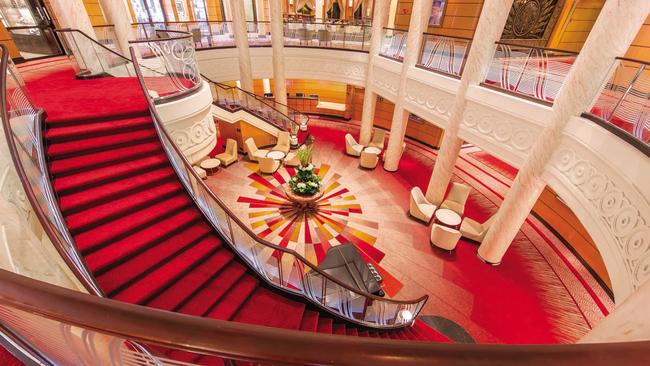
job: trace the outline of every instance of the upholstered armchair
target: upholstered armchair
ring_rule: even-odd
[[[378,162],[379,159],[377,154],[373,152],[369,152],[365,150],[361,152],[359,165],[364,168],[369,169],[373,169],[377,166]]]
[[[452,251],[454,250],[462,234],[458,230],[441,225],[435,223],[432,227],[430,240],[432,245],[445,250]]]
[[[232,139],[227,139],[226,143],[226,147],[224,152],[216,155],[215,158],[219,160],[223,166],[227,166],[237,161],[238,159],[237,146],[237,142]]]
[[[446,198],[439,207],[449,209],[459,214],[459,215],[463,215],[465,207],[466,202],[468,198],[470,191],[470,187],[459,183],[453,183],[452,187]]]
[[[362,151],[364,148],[364,146],[356,142],[356,141],[352,135],[348,133],[348,134],[345,135],[346,149],[346,153],[349,155],[358,157],[361,155]]]
[[[436,206],[428,201],[419,187],[415,187],[411,189],[410,198],[410,205],[409,212],[411,216],[424,222],[428,224],[432,217],[436,209]]]
[[[385,135],[385,131],[381,129],[374,129],[372,139],[369,144],[369,146],[374,147],[376,147],[383,150],[384,146]]]
[[[261,173],[267,174],[271,174],[276,172],[279,168],[281,164],[280,160],[278,160],[271,158],[266,157],[262,157],[260,158],[259,159],[259,169]]]
[[[484,222],[480,223],[472,219],[466,217],[463,220],[460,227],[460,231],[463,237],[465,237],[469,239],[480,243],[484,238],[492,223],[494,216],[492,216]]]
[[[258,149],[253,138],[249,136],[249,138],[245,140],[245,146],[248,156],[248,158],[252,161],[259,161],[260,158],[265,157],[269,151],[268,150]]]
[[[272,151],[280,151],[284,152],[285,156],[289,152],[290,148],[290,133],[285,131],[283,131],[278,133],[276,145],[272,148]]]

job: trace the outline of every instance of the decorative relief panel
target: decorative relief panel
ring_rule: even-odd
[[[209,115],[196,123],[187,127],[174,129],[170,131],[171,136],[175,144],[184,152],[197,146],[210,141],[216,136],[216,128],[210,113]]]
[[[454,95],[434,87],[423,84],[417,81],[407,80],[407,86],[406,99],[408,103],[415,104],[419,110],[425,111],[428,113],[419,113],[420,117],[432,119],[438,122],[442,119],[445,122],[448,120],[450,112],[454,102]],[[443,126],[441,127],[446,127],[446,123],[437,123]],[[411,111],[417,113],[415,109]]]
[[[480,136],[514,151],[518,155],[527,155],[534,144],[541,127],[531,122],[519,119],[473,102],[468,102],[467,104],[462,123],[462,127]]]
[[[320,78],[327,80],[337,81],[357,85],[364,85],[366,72],[365,71],[366,64],[361,62],[352,62],[334,58],[328,59],[308,57],[286,57],[285,61],[286,65],[287,77],[291,78],[306,77],[313,79]]]
[[[572,190],[582,196],[581,199],[589,203],[592,214],[598,217],[602,229],[610,233],[615,242],[615,247],[623,259],[625,268],[634,289],[639,287],[650,278],[650,217],[648,217],[648,204],[634,187],[616,174],[611,172],[594,154],[564,143],[556,152],[551,163],[552,167],[558,170],[572,186]]]
[[[399,75],[396,74],[375,66],[374,73],[374,78],[373,83],[374,87],[378,90],[396,97],[399,86]]]

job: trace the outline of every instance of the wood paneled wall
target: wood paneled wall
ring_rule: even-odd
[[[295,79],[287,79],[286,83],[287,91],[292,97],[297,93],[302,93],[306,96],[310,94],[314,94],[318,95],[320,101],[339,103],[346,104],[347,90],[346,92],[347,85],[343,83],[319,80]],[[256,79],[254,82],[254,92],[258,95],[263,95],[263,83],[261,79]],[[274,82],[272,78],[270,81],[272,93],[274,89]]]
[[[628,51],[625,56],[643,61],[650,62],[650,14],[644,24],[640,30]]]
[[[570,209],[557,197],[556,193],[547,187],[542,193],[534,207],[533,211],[560,235],[568,244],[584,261],[602,281],[611,290],[611,282],[606,269],[601,255],[592,239],[584,227]]]
[[[568,0],[565,4],[554,31],[548,44],[548,47],[576,51],[580,51],[592,28],[601,10],[605,0]]]
[[[433,33],[451,36],[466,37],[472,38],[476,28],[484,0],[447,0],[447,4],[444,10],[442,25],[434,27],[429,27],[428,31]],[[401,29],[408,29],[413,4],[413,0],[398,0],[397,12],[395,20],[395,27]]]
[[[98,0],[83,0],[83,3],[89,17],[92,25],[95,26],[106,25],[107,23],[106,21]]]
[[[2,23],[0,23],[0,43],[5,45],[8,49],[10,57],[15,60],[22,57],[12,38],[10,34]]]
[[[223,13],[221,0],[206,0],[207,10],[208,16],[208,20],[213,21],[220,21],[224,20],[223,17]]]

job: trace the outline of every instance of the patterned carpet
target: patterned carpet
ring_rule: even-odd
[[[458,325],[479,343],[573,343],[602,319],[613,307],[613,303],[587,270],[552,232],[532,216],[527,219],[500,266],[490,268],[476,258],[476,244],[462,239],[452,255],[432,247],[429,243],[430,227],[408,217],[409,190],[415,185],[425,189],[438,151],[412,142],[408,144],[398,171],[392,174],[379,167],[371,171],[359,168],[358,159],[344,155],[344,135],[347,131],[358,137],[358,126],[351,122],[338,122],[311,118],[310,133],[316,137],[314,163],[327,171],[325,175],[326,185],[337,184],[330,192],[341,194],[319,203],[325,211],[342,211],[336,214],[320,212],[304,221],[293,212],[280,187],[290,174],[286,169],[265,177],[257,175],[257,165],[241,157],[240,162],[220,171],[208,179],[208,184],[243,221],[271,241],[295,247],[317,262],[327,247],[344,241],[352,241],[390,277],[394,287],[385,289],[389,298],[412,299],[427,294],[431,296],[421,315],[446,318]],[[512,170],[503,170],[475,147],[464,147],[455,169],[453,180],[473,187],[466,208],[466,216],[481,221],[493,214],[500,204],[511,183]],[[338,205],[345,202],[359,211],[332,210],[328,205]],[[349,226],[369,235],[363,241],[348,233]],[[369,225],[358,225],[356,219],[363,219]]]

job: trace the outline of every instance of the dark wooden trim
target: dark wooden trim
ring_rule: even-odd
[[[512,91],[498,87],[498,86],[488,84],[482,81],[479,85],[488,89],[494,90],[505,94],[513,96],[540,104],[547,106],[552,107],[553,103],[551,102],[539,99]]]
[[[473,39],[469,37],[455,36],[445,35],[436,33],[424,32],[423,33],[424,35],[428,35],[440,37],[456,39],[466,40],[471,42]]]
[[[456,75],[448,73],[442,71],[429,68],[419,63],[415,65],[415,67],[421,69],[438,74],[452,78],[459,80],[461,79],[463,68],[464,70],[464,64],[461,70],[461,75]]]
[[[602,127],[637,149],[648,157],[650,157],[650,146],[632,135],[628,132],[601,118],[590,113],[586,112],[581,114],[581,117],[586,119]]]
[[[616,57],[617,60],[632,62],[646,65],[650,66],[650,62],[640,60],[626,57]]]
[[[574,55],[578,56],[579,52],[568,50],[552,48],[544,47],[539,47],[533,46],[514,43],[500,41],[496,41],[495,44],[503,45],[507,46],[516,47],[521,47],[531,49],[538,49],[546,51],[557,52],[565,53],[569,55]]]

